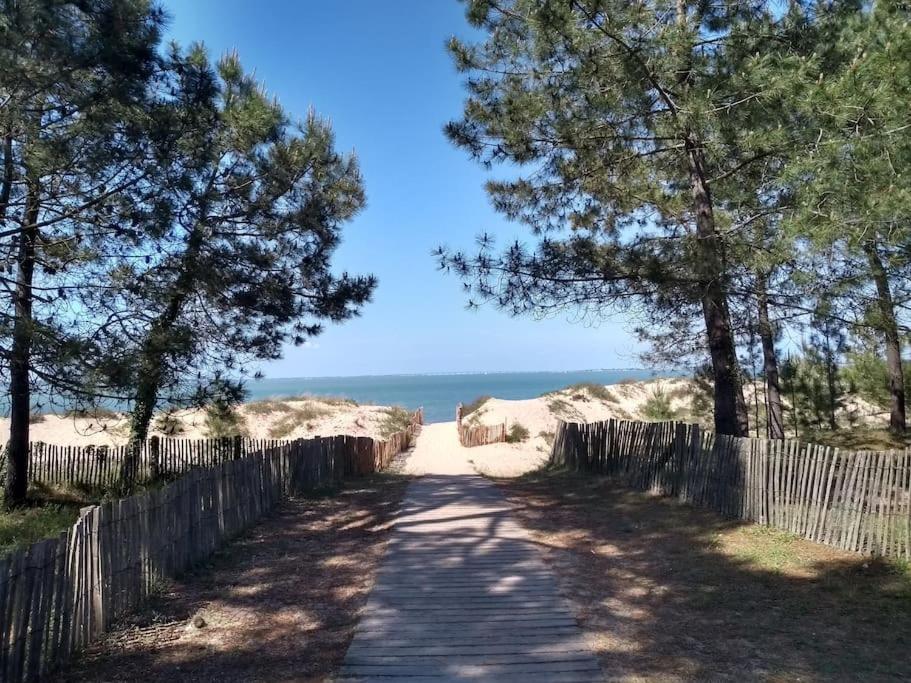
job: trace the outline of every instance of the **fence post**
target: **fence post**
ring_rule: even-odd
[[[233,445],[233,459],[239,459],[243,456],[242,441],[242,436],[238,434],[234,436]]]
[[[157,435],[153,435],[149,441],[149,459],[150,477],[152,481],[157,481],[160,476],[160,468],[159,464],[160,452],[160,440]]]

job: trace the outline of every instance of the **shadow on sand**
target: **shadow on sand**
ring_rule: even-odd
[[[550,547],[549,560],[573,599],[586,631],[594,634],[602,666],[608,678],[715,680],[721,679],[822,680],[909,680],[911,672],[911,574],[901,568],[841,552],[759,526],[725,520],[714,513],[619,487],[607,479],[547,470],[521,479],[498,482],[510,497],[521,520],[542,544]]]

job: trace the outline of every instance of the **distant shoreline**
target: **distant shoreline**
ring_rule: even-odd
[[[364,405],[390,406],[397,405],[412,410],[424,407],[425,421],[429,423],[453,420],[457,403],[469,403],[480,396],[494,396],[507,400],[530,399],[575,384],[596,384],[609,385],[624,382],[638,382],[673,376],[669,373],[641,368],[617,368],[602,370],[460,373],[331,376],[308,378],[264,378],[247,382],[244,403],[273,399],[286,399],[296,396],[338,397],[352,400]],[[39,411],[44,415],[61,415],[66,411],[58,406],[46,405]],[[101,407],[118,412],[128,409],[127,403],[104,402]]]
[[[617,368],[601,368],[558,370],[493,370],[489,371],[477,370],[470,371],[391,373],[343,375],[327,375],[280,377],[266,377],[250,380],[250,384],[265,381],[306,381],[313,380],[387,378],[410,377],[441,377],[487,375],[508,375],[515,374],[528,375],[618,372],[652,373],[656,377],[671,377],[682,376],[682,371],[664,370],[655,370],[638,367],[621,367]]]

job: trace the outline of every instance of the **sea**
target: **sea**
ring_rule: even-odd
[[[342,397],[352,399],[360,403],[383,405],[398,405],[414,410],[423,406],[426,423],[453,421],[458,402],[467,403],[478,397],[487,395],[510,400],[536,398],[545,393],[583,382],[607,385],[630,380],[642,380],[660,376],[656,371],[639,368],[549,372],[501,372],[479,373],[383,375],[338,377],[292,378],[265,378],[247,382],[248,400],[306,395]]]

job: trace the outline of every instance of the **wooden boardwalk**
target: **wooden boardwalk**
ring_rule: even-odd
[[[554,578],[527,532],[518,525],[496,486],[474,473],[429,474],[412,482],[397,520],[381,570],[344,664],[339,681],[399,681],[408,683],[474,681],[585,683],[603,680],[596,658],[586,646],[570,610],[559,595]]]

